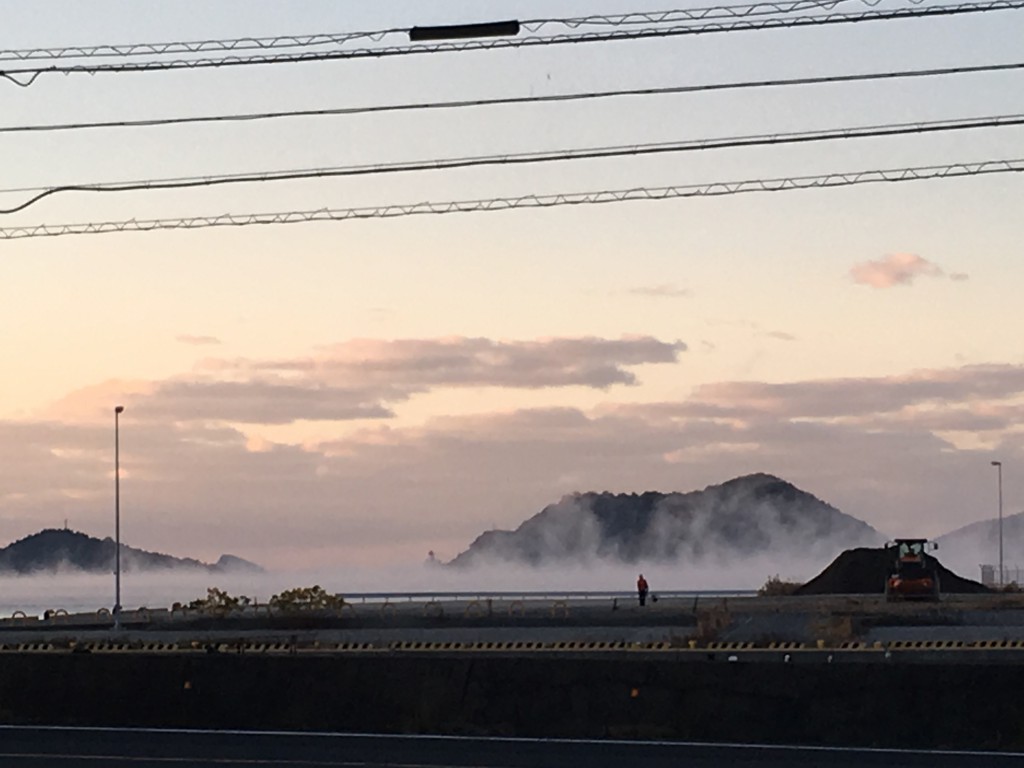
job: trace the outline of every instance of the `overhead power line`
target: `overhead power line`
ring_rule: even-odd
[[[32,61],[89,58],[125,58],[139,56],[170,55],[257,50],[281,50],[318,47],[339,46],[358,41],[379,42],[388,36],[409,34],[411,29],[393,27],[379,30],[338,33],[325,33],[185,41],[153,42],[0,50],[0,61]],[[604,26],[653,25],[720,18],[741,18],[763,15],[774,15],[833,8],[849,0],[787,0],[778,2],[764,2],[662,11],[635,12],[613,15],[594,15],[566,18],[542,18],[520,21],[519,26],[534,33],[548,27],[560,27],[566,30],[574,30],[588,26]],[[881,0],[860,0],[860,4],[872,7],[878,5]],[[924,0],[906,0],[912,4],[920,4]]]
[[[63,185],[38,189],[6,189],[0,193],[38,192],[27,200],[12,207],[0,210],[0,214],[13,214],[24,210],[46,198],[63,193],[108,193],[196,188],[248,183],[261,183],[456,169],[482,166],[521,165],[565,161],[601,159],[748,147],[808,143],[842,139],[873,138],[914,134],[945,132],[1024,125],[1024,114],[844,128],[788,133],[765,134],[670,142],[558,150],[513,154],[464,157],[326,168],[252,172],[211,176]]]
[[[122,73],[219,68],[265,64],[302,63],[368,58],[380,58],[414,54],[521,48],[573,43],[602,42],[664,38],[687,35],[828,25],[875,21],[947,16],[1024,8],[1024,0],[980,0],[976,2],[895,9],[870,10],[861,12],[779,16],[753,19],[731,19],[663,27],[633,28],[614,28],[610,31],[590,32],[586,31],[545,36],[460,40],[414,45],[372,47],[344,50],[289,53],[265,53],[202,58],[95,64],[68,64],[0,69],[0,77],[26,88],[45,73],[78,74]]]
[[[234,214],[66,224],[43,224],[0,228],[0,239],[18,239],[104,233],[280,224],[379,218],[391,218],[430,214],[465,213],[637,201],[646,201],[730,195],[753,192],[771,192],[804,189],[842,187],[873,183],[952,178],[1024,171],[1024,158],[941,165],[835,173],[811,176],[798,176],[663,187],[636,187],[627,189],[436,202],[266,213]]]
[[[850,4],[853,0],[797,0],[789,2],[762,2],[750,4],[715,6],[702,8],[649,11],[636,11],[618,15],[596,14],[564,19],[532,19],[520,22],[523,28],[535,32],[552,25],[573,29],[592,26],[654,25],[687,21],[702,21],[711,18],[742,18],[761,15],[778,15],[802,12],[809,10],[830,10],[842,4]],[[884,0],[858,0],[859,4],[870,7],[878,6]],[[912,5],[921,5],[925,0],[905,0]]]
[[[285,118],[344,116],[427,110],[444,110],[477,107],[552,103],[604,99],[619,97],[665,95],[749,89],[860,82],[1024,70],[1024,62],[838,75],[737,81],[662,87],[619,89],[533,96],[489,98],[301,110],[270,111],[251,113],[48,124],[0,126],[0,134],[66,131],[93,129],[150,127],[225,122],[246,122]]]

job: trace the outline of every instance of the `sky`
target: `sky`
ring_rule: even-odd
[[[119,420],[122,541],[134,546],[213,561],[225,551],[276,569],[408,565],[433,552],[449,560],[488,528],[509,528],[575,491],[689,491],[756,471],[776,474],[890,535],[934,536],[997,515],[996,460],[1000,460],[1006,514],[1024,510],[1024,349],[1020,332],[1024,178],[1002,175],[841,188],[489,213],[0,241],[0,544],[63,524],[99,537],[113,534],[114,406],[125,406]],[[908,80],[240,123],[0,135],[0,208],[21,203],[30,187],[420,160],[1018,114],[1024,73],[1006,72]],[[0,80],[0,126],[532,95],[1019,61],[1024,11],[547,47],[181,72],[43,76],[25,89]],[[0,220],[0,226],[309,209],[659,186],[1020,158],[1024,128],[1011,128],[638,157],[157,192],[56,195]],[[346,32],[509,18],[550,18],[700,6],[677,1],[413,2],[49,2],[45,16],[32,4],[1,0],[0,49]]]

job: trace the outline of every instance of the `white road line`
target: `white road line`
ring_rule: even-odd
[[[220,758],[197,756],[165,757],[153,756],[130,756],[108,755],[43,753],[0,753],[0,760],[9,759],[99,761],[106,765],[140,763],[194,764],[198,761],[204,764],[254,766],[305,766],[331,768],[380,768],[380,764],[366,762],[305,760],[284,758],[278,759],[266,759]],[[389,762],[387,768],[440,768],[439,764],[399,763]]]
[[[143,734],[263,736],[298,738],[385,740],[506,743],[511,744],[548,744],[643,747],[648,746],[698,748],[726,750],[759,750],[777,752],[836,753],[860,753],[880,755],[923,755],[939,757],[979,757],[1024,758],[1024,752],[976,751],[962,750],[910,750],[877,748],[741,743],[727,743],[657,740],[541,738],[537,737],[484,737],[438,734],[399,734],[343,732],[256,730],[173,728],[164,729],[148,728],[77,726],[28,726],[0,725],[0,730],[62,732],[125,733]]]

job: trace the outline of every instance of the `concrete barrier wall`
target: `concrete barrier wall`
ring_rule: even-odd
[[[713,662],[684,664],[670,658],[472,657],[439,654],[359,656],[330,655],[126,654],[11,654],[0,657],[0,721],[10,724],[282,729],[510,735],[514,736],[647,738],[919,748],[1023,749],[1024,741],[1024,667],[1014,664],[947,665],[839,664],[801,665]]]

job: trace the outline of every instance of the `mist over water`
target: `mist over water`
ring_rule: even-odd
[[[612,561],[553,567],[536,567],[499,563],[459,569],[429,563],[391,567],[339,567],[327,569],[270,571],[262,573],[216,574],[179,570],[122,573],[121,601],[125,611],[137,608],[168,608],[175,602],[187,603],[206,596],[208,588],[215,587],[235,596],[243,594],[264,604],[274,595],[288,589],[318,585],[330,592],[358,600],[358,594],[391,593],[454,592],[469,595],[479,592],[633,591],[638,573],[643,573],[655,594],[661,591],[717,590],[754,590],[775,574],[789,580],[804,581],[816,575],[833,557],[798,562],[789,557],[766,555],[727,562],[706,558],[700,562],[656,561],[628,564]],[[0,578],[0,617],[7,617],[17,610],[37,616],[48,610],[63,609],[75,614],[114,606],[114,578],[112,574],[58,573]]]

